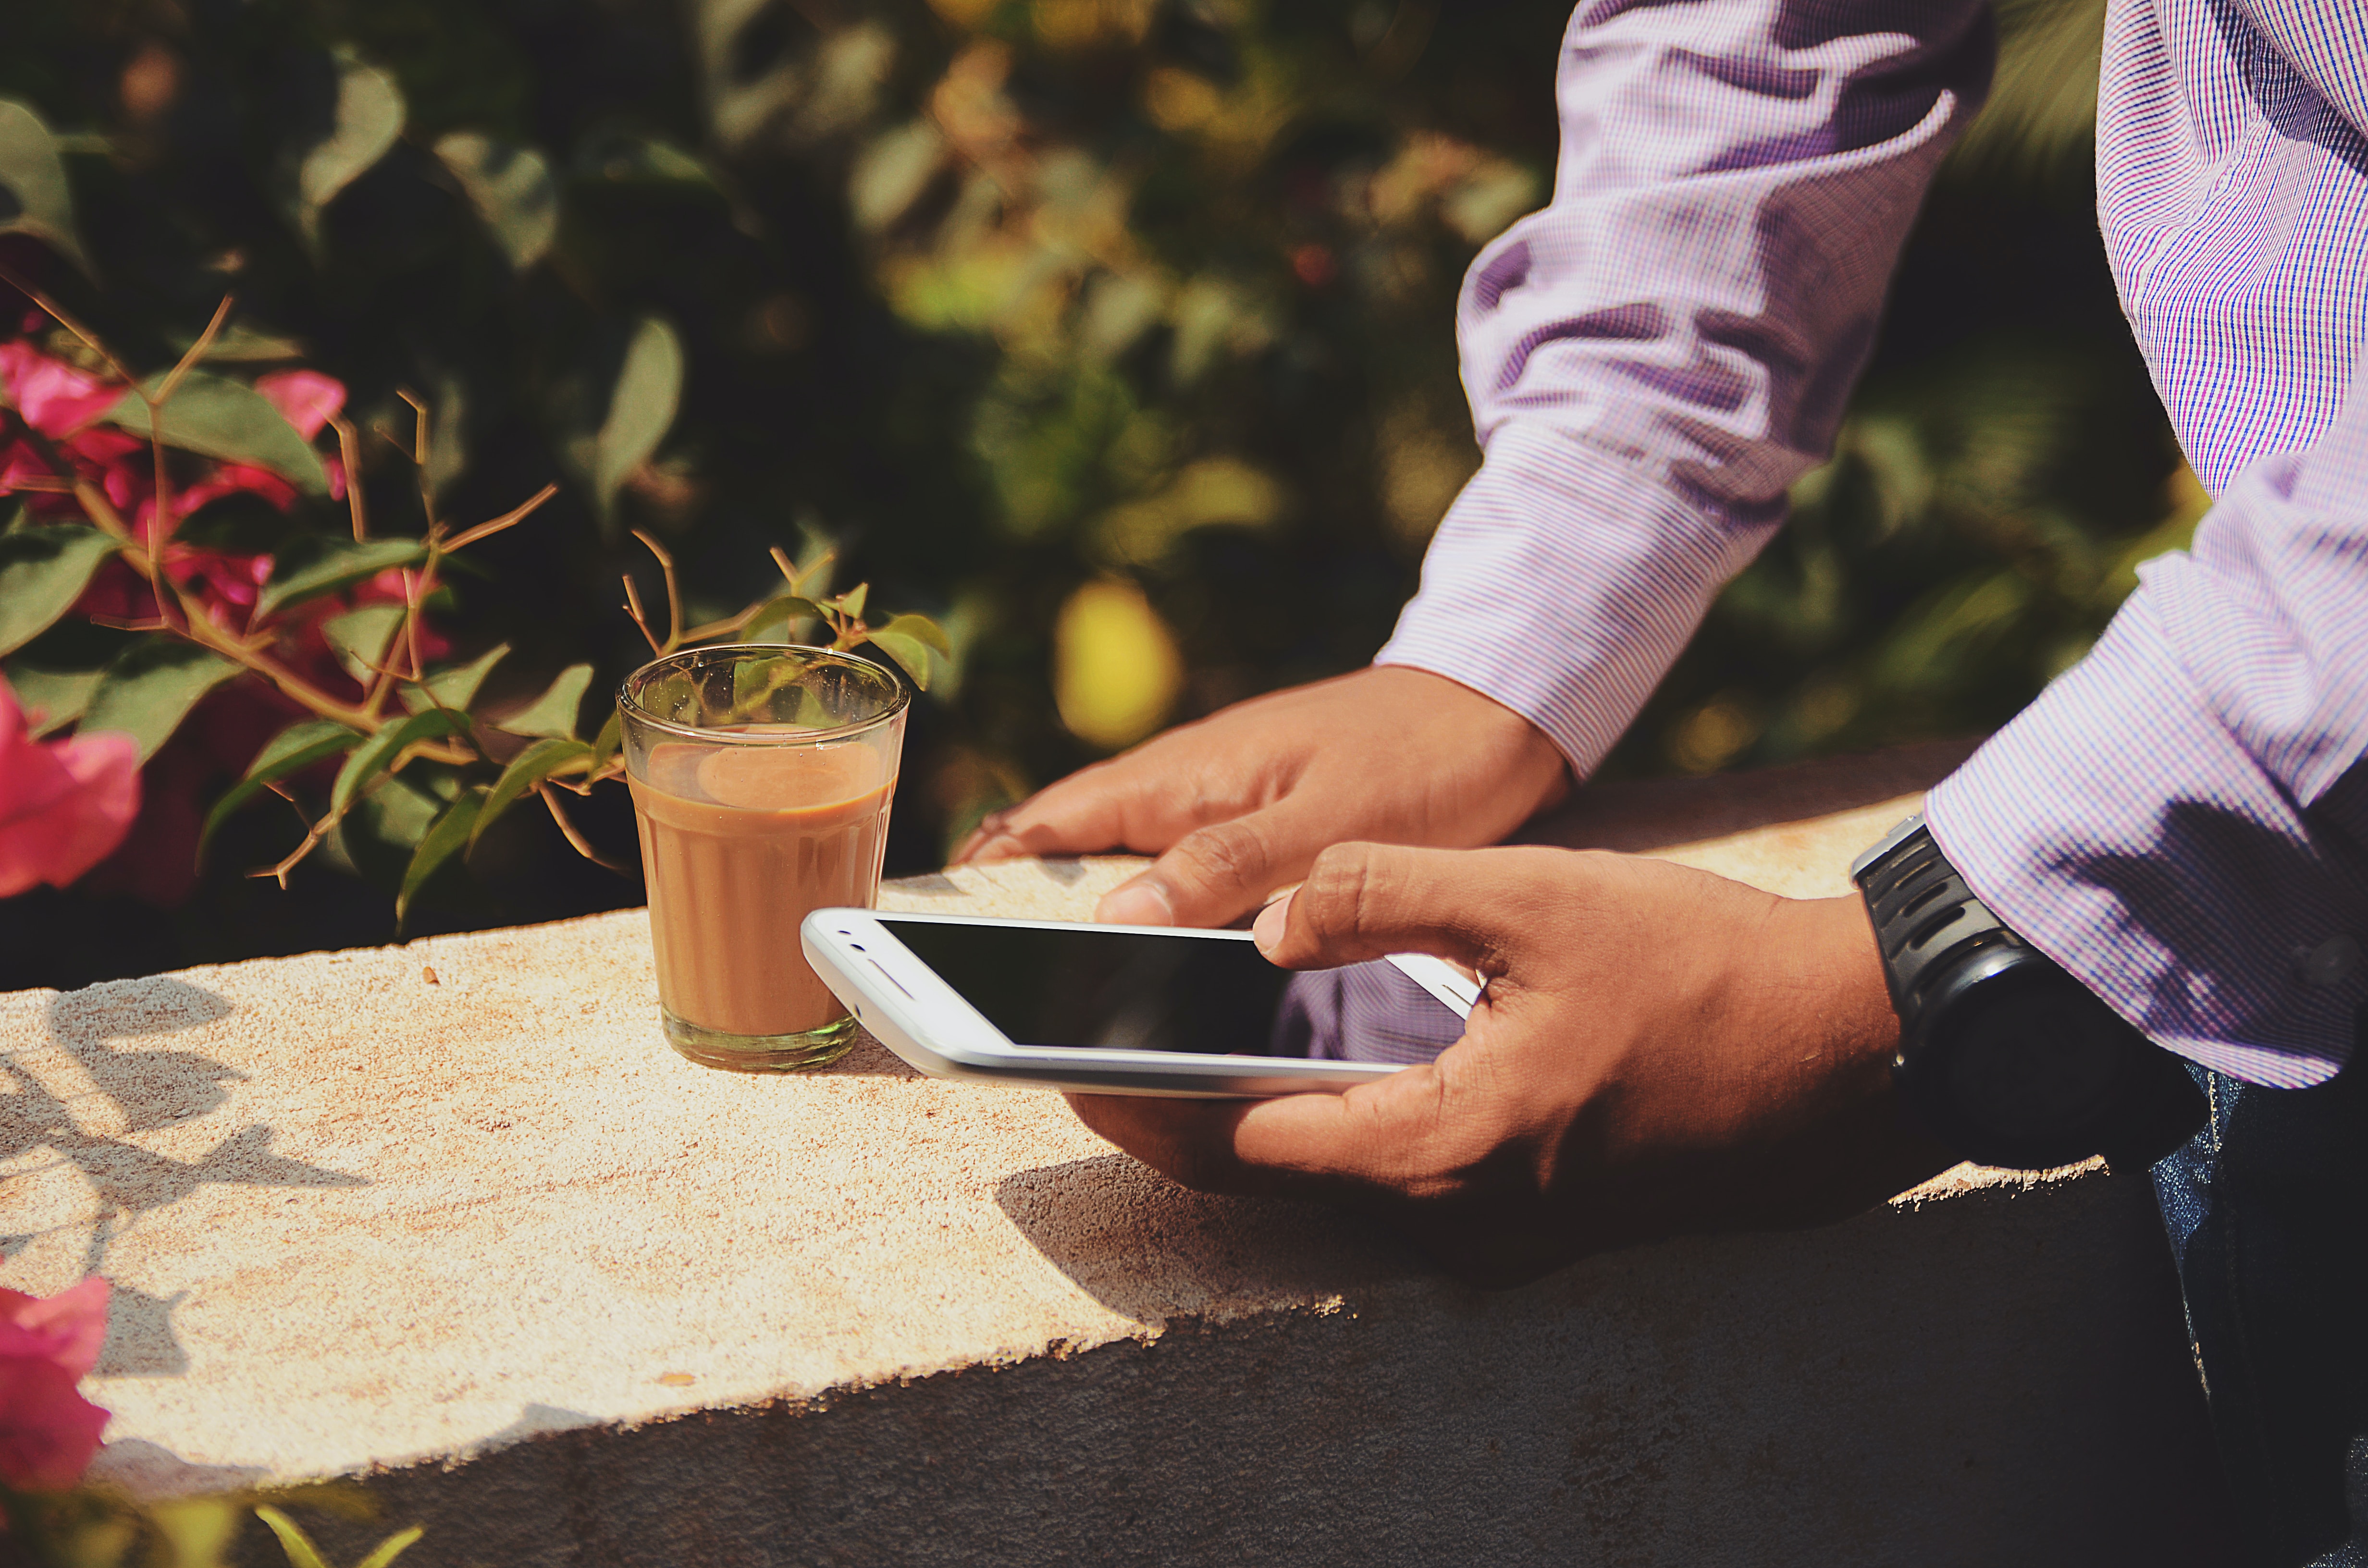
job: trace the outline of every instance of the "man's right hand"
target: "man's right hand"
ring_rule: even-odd
[[[1124,924],[1219,926],[1260,905],[1274,890],[1300,880],[1325,847],[1352,839],[1438,848],[1491,845],[1566,794],[1571,779],[1564,757],[1543,733],[1513,710],[1452,679],[1413,668],[1380,666],[1243,702],[1053,784],[1019,805],[988,817],[955,858],[956,862],[1125,849],[1159,857],[1153,866],[1101,900],[1097,918]]]

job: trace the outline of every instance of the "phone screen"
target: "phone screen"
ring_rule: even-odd
[[[1382,960],[1327,971],[1295,972],[1271,965],[1247,941],[1080,928],[1042,928],[903,920],[884,913],[874,917],[1012,1041],[1021,1045],[1401,1062],[1428,1061],[1461,1035],[1463,1019],[1395,966]]]

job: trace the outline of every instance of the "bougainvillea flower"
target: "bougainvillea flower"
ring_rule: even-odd
[[[101,415],[123,396],[122,384],[81,369],[40,352],[32,343],[20,339],[0,344],[0,392],[34,428],[54,438],[66,437]]]
[[[63,888],[108,856],[129,831],[141,801],[138,748],[131,735],[104,732],[51,743],[34,741],[14,692],[0,679],[0,898],[13,896],[42,882]]]
[[[253,386],[309,441],[316,437],[323,427],[342,410],[347,390],[335,379],[313,370],[292,369],[268,373],[256,379]]]
[[[82,1397],[76,1384],[95,1365],[105,1339],[109,1286],[105,1278],[93,1275],[70,1290],[44,1300],[0,1288],[0,1482],[19,1489],[64,1489],[78,1482],[98,1448],[109,1413]]]

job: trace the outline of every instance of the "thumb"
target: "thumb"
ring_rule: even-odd
[[[1316,858],[1301,887],[1261,913],[1252,930],[1260,950],[1270,961],[1292,969],[1330,968],[1401,952],[1419,951],[1462,961],[1486,978],[1502,973],[1538,923],[1524,916],[1535,892],[1523,850],[1448,850],[1349,843],[1328,848]]]
[[[1214,927],[1223,926],[1263,903],[1274,888],[1295,879],[1326,840],[1308,812],[1287,801],[1243,816],[1202,826],[1184,835],[1141,874],[1104,896],[1096,910],[1096,919],[1109,923]]]

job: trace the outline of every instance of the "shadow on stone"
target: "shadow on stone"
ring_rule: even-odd
[[[1111,1312],[1156,1328],[1179,1318],[1230,1315],[1235,1308],[1295,1294],[1317,1301],[1346,1284],[1368,1282],[1379,1274],[1430,1273],[1419,1256],[1371,1221],[1310,1204],[1207,1195],[1184,1189],[1122,1153],[1014,1173],[997,1185],[995,1200],[1022,1236],[1073,1282]]]
[[[600,1419],[588,1414],[562,1407],[531,1402],[523,1405],[517,1419],[507,1426],[488,1435],[474,1446],[477,1452],[484,1453],[526,1440],[598,1425]]]
[[[172,1377],[187,1372],[189,1361],[171,1321],[172,1311],[188,1295],[185,1290],[162,1298],[119,1281],[112,1284],[108,1304],[108,1329],[101,1354],[94,1370],[97,1376]]]
[[[837,1061],[809,1074],[814,1076],[853,1075],[879,1076],[902,1079],[919,1078],[922,1074],[897,1057],[867,1031],[859,1028],[855,1042],[846,1054]]]
[[[209,1058],[185,1051],[117,1049],[111,1041],[172,1034],[217,1021],[231,1015],[233,1005],[211,992],[174,978],[108,983],[58,996],[50,1004],[47,1021],[51,1042],[78,1061],[97,1086],[125,1116],[128,1131],[144,1131],[218,1108],[228,1096],[223,1085],[243,1075]]]
[[[234,1010],[227,999],[169,976],[98,984],[52,999],[46,1018],[51,1043],[78,1064],[113,1115],[97,1115],[86,1103],[71,1109],[62,1095],[75,1096],[76,1087],[47,1085],[22,1059],[0,1058],[0,1073],[15,1090],[0,1097],[0,1161],[42,1147],[76,1168],[100,1203],[85,1246],[84,1273],[105,1273],[110,1239],[142,1214],[169,1206],[207,1184],[322,1188],[365,1186],[367,1179],[274,1153],[270,1126],[255,1122],[231,1132],[192,1161],[159,1153],[124,1136],[168,1127],[222,1108],[240,1073],[211,1058],[187,1051],[120,1048],[114,1042],[168,1035],[218,1022]],[[108,1335],[97,1370],[102,1375],[171,1377],[185,1373],[189,1362],[170,1318],[182,1295],[160,1298],[118,1280],[114,1286]],[[35,1238],[7,1238],[10,1253]],[[116,1131],[87,1131],[95,1123]]]

